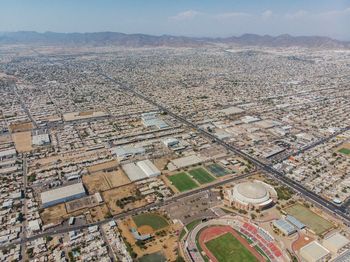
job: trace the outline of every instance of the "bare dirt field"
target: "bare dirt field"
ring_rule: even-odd
[[[167,158],[158,158],[160,159],[156,159],[153,161],[155,166],[160,170],[164,170],[164,169],[169,161],[171,160]]]
[[[94,206],[98,205],[98,202],[93,194],[90,196],[84,197],[79,199],[73,200],[66,203],[66,209],[68,213],[71,213],[77,211],[81,209],[90,208]]]
[[[10,124],[10,126],[9,127],[12,133],[15,132],[27,131],[33,129],[33,124],[30,122],[24,122],[22,123],[16,123]]]
[[[125,201],[123,204],[123,209],[122,207],[117,205],[117,201],[120,200],[128,198],[133,199],[136,195],[136,189],[135,185],[131,184],[129,184],[124,186],[108,190],[101,193],[102,196],[108,207],[113,215],[129,209],[136,208],[143,206],[147,204],[147,203],[146,199]]]
[[[86,111],[84,112],[75,112],[67,113],[63,114],[63,119],[66,121],[71,121],[85,119],[97,117],[101,117],[109,115],[105,112],[101,111]]]
[[[130,181],[121,169],[117,170],[111,171],[110,172],[106,172],[100,171],[90,175],[84,175],[82,179],[85,186],[90,194],[98,192],[106,191],[107,190],[125,185],[129,183],[130,183]]]
[[[40,215],[44,225],[52,223],[56,224],[61,222],[69,216],[67,213],[64,203],[50,207],[46,208]]]
[[[87,169],[90,174],[100,171],[109,170],[113,169],[118,168],[118,161],[116,160],[111,160],[106,162],[94,165],[91,166],[87,168]]]
[[[12,138],[15,144],[15,147],[18,152],[28,152],[32,150],[33,149],[32,146],[31,131],[27,131],[25,132],[20,132],[14,133],[12,134]]]

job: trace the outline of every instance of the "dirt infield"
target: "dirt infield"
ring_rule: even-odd
[[[231,233],[252,255],[259,261],[261,262],[265,262],[266,260],[259,252],[249,245],[249,243],[232,228],[229,226],[214,226],[206,228],[200,232],[199,239],[198,237],[199,244],[202,249],[209,258],[210,260],[214,262],[218,262],[218,261],[214,255],[210,252],[206,245],[207,242],[211,240],[215,239],[227,233]]]

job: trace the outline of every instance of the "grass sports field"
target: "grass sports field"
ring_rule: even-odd
[[[182,173],[178,173],[169,177],[168,178],[177,189],[181,192],[182,192],[193,189],[198,187],[198,185],[184,172],[180,172]]]
[[[217,177],[219,177],[229,174],[229,172],[224,168],[218,164],[211,164],[206,167],[209,171]]]
[[[139,262],[165,262],[166,260],[166,258],[160,253],[151,253],[153,254],[149,254],[144,256],[137,260]]]
[[[300,204],[296,204],[294,205],[289,207],[285,209],[286,212],[299,220],[307,226],[317,234],[320,235],[327,231],[333,227],[333,224],[320,216],[313,212],[309,209]]]
[[[151,213],[147,213],[138,215],[132,217],[137,227],[145,226],[149,226],[156,230],[163,228],[169,225],[167,220],[163,217],[157,214]]]
[[[344,148],[342,148],[337,151],[343,154],[350,155],[350,149]]]
[[[219,262],[242,261],[249,262],[253,262],[258,261],[255,256],[250,253],[231,233],[227,233],[223,235],[209,241],[205,244],[211,253],[216,257]]]
[[[216,179],[208,173],[205,169],[201,168],[196,168],[198,169],[194,169],[188,172],[193,178],[201,184],[209,183],[214,181]]]

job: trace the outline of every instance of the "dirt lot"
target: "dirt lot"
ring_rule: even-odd
[[[52,223],[54,223],[54,224],[62,222],[65,219],[69,217],[66,210],[65,205],[65,204],[63,203],[61,204],[46,208],[40,215],[44,225]]]
[[[33,124],[30,122],[24,122],[22,123],[14,123],[9,126],[9,127],[12,133],[13,132],[18,132],[25,131],[33,129]]]
[[[77,211],[81,209],[88,208],[98,205],[98,202],[93,194],[90,196],[84,197],[82,198],[67,202],[66,205],[66,209],[68,213],[71,213]]]
[[[118,161],[116,160],[111,160],[106,162],[94,165],[91,166],[87,168],[87,169],[90,174],[100,171],[109,170],[113,169],[118,168]]]
[[[15,144],[15,147],[18,152],[28,152],[32,150],[33,149],[32,146],[31,131],[28,131],[24,132],[12,133],[12,138]]]
[[[92,208],[88,209],[90,213],[91,214],[87,215],[87,220],[89,223],[94,222],[100,221],[105,219],[106,218],[110,215],[108,208],[106,204],[101,205],[97,206],[96,206]]]
[[[85,186],[90,194],[97,192],[105,191],[114,188],[122,186],[127,184],[131,182],[120,168],[119,170],[115,170],[110,172],[106,172],[100,171],[95,173],[91,175],[84,175],[82,179]]]
[[[135,185],[131,184],[129,184],[124,186],[108,190],[101,193],[102,197],[113,215],[121,212],[125,210],[131,209],[143,206],[147,204],[147,201],[144,199],[134,201],[127,204],[125,204],[123,209],[116,204],[117,200],[120,200],[127,197],[135,197],[136,195],[136,189]]]
[[[167,164],[170,160],[171,159],[165,158],[159,158],[161,159],[156,159],[153,161],[155,166],[160,170],[163,170],[165,168]]]

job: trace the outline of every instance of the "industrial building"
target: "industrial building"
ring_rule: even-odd
[[[148,177],[152,177],[159,176],[161,173],[159,169],[149,160],[148,159],[146,160],[140,161],[136,163],[139,167],[146,175]]]
[[[304,246],[300,249],[300,254],[303,259],[307,262],[322,262],[329,261],[329,260],[331,256],[329,251],[319,243],[317,241],[313,241],[308,244]]]
[[[41,193],[41,199],[42,205],[44,208],[76,199],[86,196],[86,192],[84,187],[82,183],[78,183],[74,184],[58,188],[57,188],[47,191]]]
[[[156,114],[158,114],[155,112],[151,112],[147,113],[144,113],[141,115],[141,119],[144,126],[146,127],[150,127],[154,126],[158,128],[158,129],[162,129],[168,127],[168,125],[161,119],[157,118]]]
[[[50,144],[50,138],[48,133],[47,130],[34,130],[32,133],[32,145],[40,146]]]
[[[167,167],[168,167],[169,171],[173,171],[179,169],[194,165],[196,165],[205,161],[206,159],[194,154],[195,155],[191,155],[175,159],[171,160]]]
[[[123,169],[126,174],[131,181],[135,181],[147,178],[158,176],[162,173],[160,171],[149,159],[141,161],[134,163],[129,163],[122,166]]]
[[[175,138],[169,137],[170,138],[165,138],[163,141],[164,145],[168,147],[171,147],[179,144],[179,140]]]
[[[283,219],[278,219],[273,222],[273,225],[285,235],[288,236],[293,234],[297,231],[295,227],[287,221]]]
[[[7,149],[9,150],[0,151],[0,161],[7,160],[5,159],[10,159],[16,156],[16,154],[17,154],[15,149]]]
[[[252,209],[252,208],[261,210],[262,209],[269,207],[274,203],[277,198],[277,194],[275,190],[269,185],[260,181],[256,181],[250,182],[245,182],[237,184],[232,188],[225,191],[225,200],[229,203],[227,204],[236,208],[246,210]]]
[[[142,155],[145,154],[145,150],[143,147],[125,146],[117,146],[119,147],[114,147],[110,149],[110,151],[113,155],[117,156],[118,159],[121,159],[131,157],[138,155]]]

